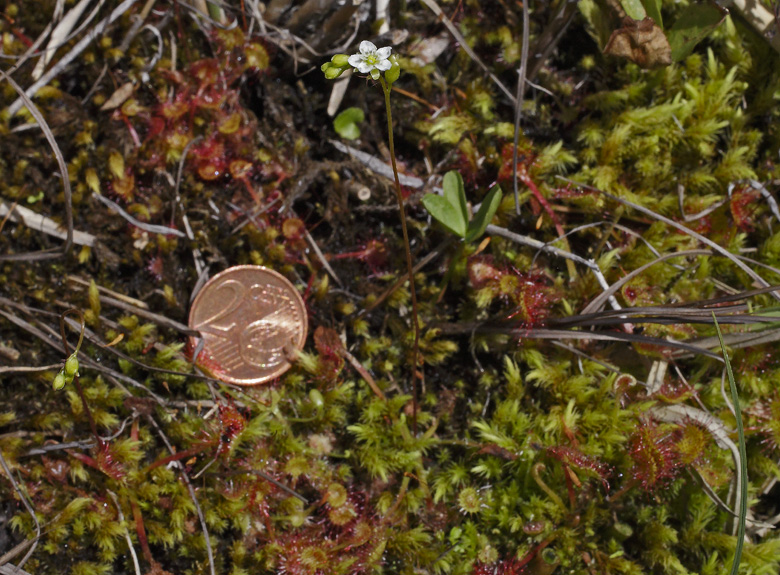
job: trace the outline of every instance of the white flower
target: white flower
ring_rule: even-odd
[[[393,63],[389,60],[392,48],[390,47],[385,47],[377,49],[376,45],[369,41],[362,41],[359,47],[359,53],[350,56],[348,60],[349,65],[357,69],[361,73],[370,73],[373,79],[378,79],[380,71],[386,71],[390,70]]]

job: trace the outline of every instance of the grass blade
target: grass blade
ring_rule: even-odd
[[[747,507],[747,493],[748,489],[746,455],[744,432],[736,384],[719,325],[713,311],[713,318],[724,359],[731,391],[738,436],[738,444],[740,455],[740,469],[738,470],[740,482],[739,499],[739,520],[737,538],[734,558],[730,574],[737,575],[741,558],[745,534]]]

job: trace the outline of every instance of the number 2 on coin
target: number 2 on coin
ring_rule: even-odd
[[[216,292],[228,291],[223,301],[224,306],[211,316],[200,322],[195,326],[195,330],[204,327],[227,332],[235,326],[235,321],[223,326],[215,325],[219,320],[229,315],[241,305],[245,292],[243,284],[235,280],[227,280],[216,288]]]

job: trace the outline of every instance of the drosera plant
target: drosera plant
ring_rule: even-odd
[[[398,60],[391,53],[392,47],[377,48],[372,42],[363,40],[360,45],[358,53],[349,56],[345,54],[335,54],[330,61],[323,64],[321,68],[327,79],[336,79],[345,71],[353,68],[363,74],[369,74],[372,79],[379,82],[384,94],[388,129],[388,146],[390,154],[405,251],[412,306],[412,319],[414,334],[412,357],[412,432],[417,435],[417,422],[418,400],[417,381],[421,376],[419,369],[419,361],[420,327],[412,257],[406,218],[404,199],[401,187],[394,146],[393,125],[390,97],[393,83],[399,78],[401,69]]]

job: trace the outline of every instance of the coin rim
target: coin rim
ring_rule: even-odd
[[[249,264],[244,264],[230,267],[218,273],[204,283],[192,301],[188,316],[188,325],[190,329],[197,329],[192,325],[193,319],[193,311],[197,308],[198,303],[208,287],[219,280],[224,276],[236,271],[248,270],[265,272],[275,277],[288,286],[297,299],[303,313],[303,329],[296,345],[296,349],[302,349],[308,336],[308,315],[304,299],[291,281],[279,272],[264,266]],[[238,379],[222,373],[211,374],[216,378],[227,383],[243,386],[257,386],[265,383],[284,374],[292,365],[288,360],[271,374],[257,379]],[[190,336],[190,341],[193,346],[197,346],[197,338]]]

